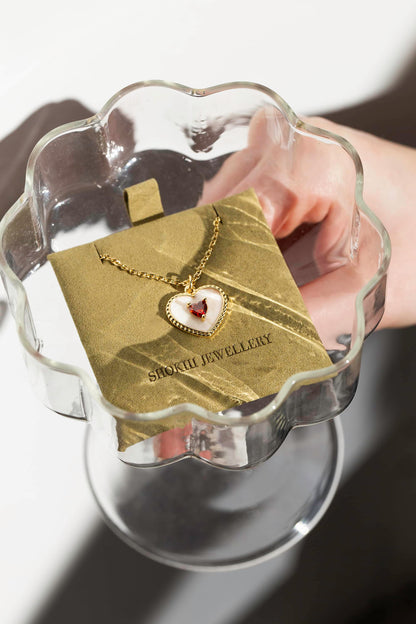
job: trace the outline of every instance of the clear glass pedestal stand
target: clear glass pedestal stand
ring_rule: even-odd
[[[358,154],[345,139],[301,121],[277,93],[254,83],[232,83],[207,89],[195,89],[159,80],[132,84],[113,96],[96,116],[55,129],[38,142],[28,161],[25,192],[0,222],[0,269],[33,387],[42,402],[58,414],[87,421],[86,464],[91,488],[109,525],[130,545],[154,559],[182,568],[208,570],[244,567],[276,555],[305,536],[323,514],[334,494],[340,476],[342,461],[342,427],[334,418],[348,406],[357,388],[364,339],[379,323],[384,311],[386,275],[391,255],[387,231],[363,201],[363,170]],[[324,369],[301,371],[289,377],[277,394],[213,414],[197,404],[168,405],[157,413],[129,412],[106,400],[96,382],[48,258],[49,253],[90,242],[131,227],[123,198],[123,189],[149,178],[157,179],[166,215],[254,188],[332,364]],[[155,443],[152,438],[120,448],[118,425],[145,424],[174,418],[182,409],[193,423],[193,448]],[[205,447],[208,427],[211,437],[218,440],[208,458]],[[221,439],[223,431],[235,441],[232,454]],[[286,232],[276,232],[282,223],[288,225]]]
[[[139,468],[120,461],[108,447],[105,440],[88,428],[85,445],[85,462],[91,489],[108,525],[128,544],[142,553],[162,563],[188,570],[222,570],[243,568],[263,561],[279,554],[303,538],[316,524],[325,512],[335,493],[342,472],[343,454],[343,435],[339,418],[317,426],[300,427],[292,430],[277,453],[256,467],[239,470],[221,469],[192,458],[187,458],[165,466]]]

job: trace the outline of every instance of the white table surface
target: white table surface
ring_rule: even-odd
[[[119,88],[141,79],[162,78],[201,88],[231,80],[249,80],[265,84],[280,93],[299,114],[333,110],[364,100],[388,88],[414,52],[416,24],[416,4],[414,0],[376,1],[293,0],[289,2],[232,0],[122,1],[110,3],[72,1],[66,5],[46,0],[28,4],[12,3],[4,9],[0,27],[0,138],[5,136],[36,108],[51,101],[74,97],[95,111]],[[29,385],[10,313],[0,327],[0,553],[0,621],[4,624],[22,624],[30,620],[59,582],[96,527],[100,518],[87,486],[82,461],[84,424],[66,419],[46,410],[35,398]],[[191,595],[195,602],[209,586],[219,597],[208,622],[224,622],[237,612],[232,589],[238,585],[241,610],[288,573],[296,552],[253,569],[227,575],[181,575],[181,581],[161,603],[151,622],[157,624],[189,621],[181,606]],[[360,390],[345,419],[348,472],[355,469],[384,432],[373,426],[370,411]],[[367,346],[366,358],[376,359],[386,337]],[[376,371],[367,371],[366,384],[371,384]],[[0,284],[0,301],[6,297]]]

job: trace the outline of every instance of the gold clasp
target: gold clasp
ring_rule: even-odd
[[[190,294],[188,295],[193,295],[194,293],[193,279],[192,275],[189,275],[189,277],[184,289],[185,293]]]

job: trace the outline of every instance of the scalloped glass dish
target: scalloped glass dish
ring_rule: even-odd
[[[302,122],[278,95],[266,87],[249,83],[235,83],[199,90],[157,80],[130,85],[112,97],[96,116],[55,129],[40,140],[28,161],[25,192],[0,223],[0,268],[33,386],[45,405],[61,414],[90,422],[87,450],[88,473],[96,495],[111,525],[130,543],[153,557],[182,567],[201,568],[239,566],[275,554],[294,540],[293,531],[301,538],[315,522],[333,494],[340,470],[340,429],[332,420],[353,398],[359,374],[361,352],[365,336],[375,328],[383,315],[386,274],[390,256],[390,242],[384,227],[362,200],[362,165],[354,148],[343,138]],[[151,177],[157,178],[166,214],[254,187],[333,364],[325,369],[301,372],[290,377],[277,394],[219,413],[213,413],[188,402],[153,413],[129,413],[108,402],[99,390],[46,254],[91,241],[130,226],[123,202],[123,188]],[[276,470],[283,476],[282,464],[301,450],[305,459],[311,451],[311,462],[297,463],[301,474],[285,474],[284,488],[290,490],[292,480],[310,484],[282,508],[266,486],[263,503],[239,496],[234,508],[212,522],[212,541],[205,525],[204,540],[193,537],[193,548],[180,531],[167,531],[169,547],[161,545],[166,519],[185,514],[172,498],[161,527],[156,527],[158,497],[147,495],[151,482],[160,494],[161,485],[152,467],[161,466],[173,483],[191,473],[206,484],[212,495],[216,479],[222,492],[249,489],[249,476]],[[116,423],[168,421],[178,415],[189,417],[190,426],[169,431],[119,450]],[[242,540],[239,531],[256,508],[259,516],[273,497],[272,512],[265,512],[264,540]],[[193,484],[183,493],[189,509],[200,509],[206,518],[211,517],[204,507],[215,499]],[[137,525],[141,499],[153,521],[153,532]],[[228,544],[220,528],[235,526],[238,543]],[[286,518],[272,527],[273,512]],[[283,482],[274,483],[276,497]],[[322,422],[321,427],[298,428]]]

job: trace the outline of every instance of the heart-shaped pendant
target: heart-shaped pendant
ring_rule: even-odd
[[[228,304],[228,297],[220,287],[209,285],[194,290],[192,294],[177,294],[170,298],[166,307],[166,311],[167,317],[171,324],[185,332],[200,336],[212,336],[219,328],[224,320]]]

